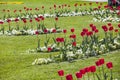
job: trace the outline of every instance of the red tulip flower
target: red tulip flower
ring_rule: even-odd
[[[73,27],[71,30],[72,34],[75,30]]]
[[[106,24],[109,26],[112,26],[112,24],[110,23]]]
[[[48,33],[48,30],[46,29],[44,29],[44,33]]]
[[[5,22],[0,21],[0,24],[3,24]]]
[[[106,62],[106,65],[108,69],[112,69],[113,67],[113,66],[112,62],[108,62],[107,64]]]
[[[108,31],[108,29],[106,25],[101,27],[103,28],[102,29],[106,32]]]
[[[55,17],[55,21],[58,21],[58,17]]]
[[[76,42],[72,42],[72,46],[76,47]]]
[[[100,66],[101,65],[103,65],[105,63],[104,58],[103,58],[99,59]]]
[[[120,28],[120,24],[118,24],[119,29]]]
[[[72,74],[68,74],[67,76],[66,74],[66,80],[73,80]]]
[[[113,30],[117,33],[119,30],[117,29]]]
[[[32,19],[30,19],[29,21],[31,24],[32,20]]]
[[[82,69],[81,68],[80,73],[82,73],[83,76],[86,72],[85,69]]]
[[[64,28],[63,33],[66,33],[68,31],[65,29]]]
[[[85,36],[85,32],[81,32],[80,34],[83,38]]]
[[[42,6],[42,9],[44,9],[44,6]]]
[[[97,29],[96,28],[95,33],[98,33],[100,31]]]
[[[7,19],[7,22],[10,23],[12,21],[9,19]]]
[[[88,32],[88,29],[84,28],[83,29],[82,31],[86,33]]]
[[[91,72],[93,73],[96,72],[96,66],[91,66],[89,67]]]
[[[82,74],[80,72],[76,72],[76,76],[78,79],[82,78]]]
[[[64,76],[64,70],[60,70],[59,69],[58,74],[60,77]]]
[[[90,68],[88,67],[87,67],[83,69],[86,71],[84,72],[89,73],[90,72]]]
[[[101,65],[99,61],[97,61],[95,62],[96,66],[100,67],[99,66]]]
[[[114,29],[112,25],[109,29],[109,31],[112,31]]]
[[[40,33],[37,31],[35,31],[35,34],[38,35]]]
[[[17,18],[16,17],[15,22],[18,22],[20,20]]]
[[[52,32],[55,33],[56,33],[56,29],[53,29]]]
[[[53,48],[49,47],[47,48],[48,52],[51,52],[53,50],[51,49]]]
[[[75,39],[76,37],[76,35],[74,34],[69,36],[71,37],[69,38]]]

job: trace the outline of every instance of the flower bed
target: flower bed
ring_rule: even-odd
[[[52,45],[48,45],[49,43],[49,38],[46,37],[46,41],[44,43],[45,46],[43,47],[40,46],[40,40],[38,36],[37,35],[38,43],[37,52],[57,52],[61,53],[55,56],[50,57],[51,61],[51,62],[55,62],[59,61],[57,62],[66,61],[72,61],[72,60],[81,58],[85,57],[89,58],[88,57],[100,55],[106,53],[120,49],[120,36],[119,29],[113,27],[111,23],[110,23],[106,25],[101,26],[103,27],[102,28],[105,34],[104,38],[100,39],[99,38],[98,33],[99,31],[94,24],[90,24],[91,31],[86,28],[84,28],[80,34],[82,36],[83,40],[81,44],[79,43],[77,43],[76,35],[74,34],[75,30],[74,28],[71,29],[71,33],[73,33],[69,36],[69,40],[67,39],[66,38],[66,34],[67,30],[63,30],[64,37],[61,37],[53,38],[54,42]],[[45,63],[43,59],[36,59],[35,62],[32,62],[35,64],[40,63],[38,64],[43,64]],[[38,61],[43,60],[43,63],[42,63]],[[112,34],[114,33],[115,35]],[[118,26],[119,28],[119,25]],[[49,64],[49,61],[48,62]]]

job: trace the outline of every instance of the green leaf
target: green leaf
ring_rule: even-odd
[[[97,73],[96,72],[96,77],[97,75],[98,80],[101,80]]]

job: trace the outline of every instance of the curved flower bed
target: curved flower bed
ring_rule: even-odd
[[[13,29],[12,31],[4,31],[4,34],[3,33],[3,31],[0,31],[0,35],[4,35],[12,36],[13,35],[17,36],[24,35],[36,35],[36,32],[38,32],[38,34],[46,34],[54,33],[54,30],[56,30],[55,34],[56,33],[61,33],[63,31],[61,29],[57,29],[57,30],[54,28],[50,28],[52,29],[46,29],[47,31],[47,33],[43,30],[34,30],[30,29],[26,30],[17,30]]]
[[[51,59],[51,62],[55,62],[59,61],[57,62],[66,61],[71,61],[75,59],[78,59],[84,57],[96,56],[99,55],[120,49],[120,32],[119,34],[118,29],[114,28],[110,22],[108,25],[103,25],[102,28],[105,34],[104,38],[100,39],[99,38],[98,33],[99,31],[94,24],[90,24],[91,31],[86,28],[84,28],[80,34],[82,36],[83,40],[81,44],[79,43],[77,43],[76,35],[74,33],[75,29],[73,28],[71,29],[71,33],[73,33],[69,36],[70,40],[66,39],[66,30],[62,31],[64,32],[64,37],[58,37],[54,39],[53,38],[54,42],[52,45],[48,45],[49,41],[49,39],[45,39],[48,40],[44,42],[45,47],[40,47],[40,39],[38,39],[38,45],[37,52],[59,52],[61,53],[55,56],[50,57],[49,59]],[[45,63],[45,59],[47,61],[47,59],[42,58],[44,59],[36,59],[35,62],[32,63],[37,64],[43,64]],[[115,35],[113,35],[113,34],[114,31],[114,34],[117,34]],[[49,61],[47,62],[48,64],[49,62]],[[118,26],[119,28],[119,25]]]

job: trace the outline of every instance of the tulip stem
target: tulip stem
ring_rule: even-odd
[[[88,79],[89,80],[89,73],[87,73]]]
[[[93,76],[94,80],[95,80],[95,76],[93,71]]]
[[[85,77],[83,75],[83,80],[85,80]]]
[[[99,73],[101,78],[101,74],[100,67],[98,67],[99,69]]]
[[[104,80],[105,80],[104,74],[105,76],[104,72],[104,68],[102,64],[102,68],[103,76]]]
[[[113,80],[112,72],[112,68],[111,70],[110,68],[111,76],[110,80]]]
[[[62,76],[61,79],[62,80]]]

